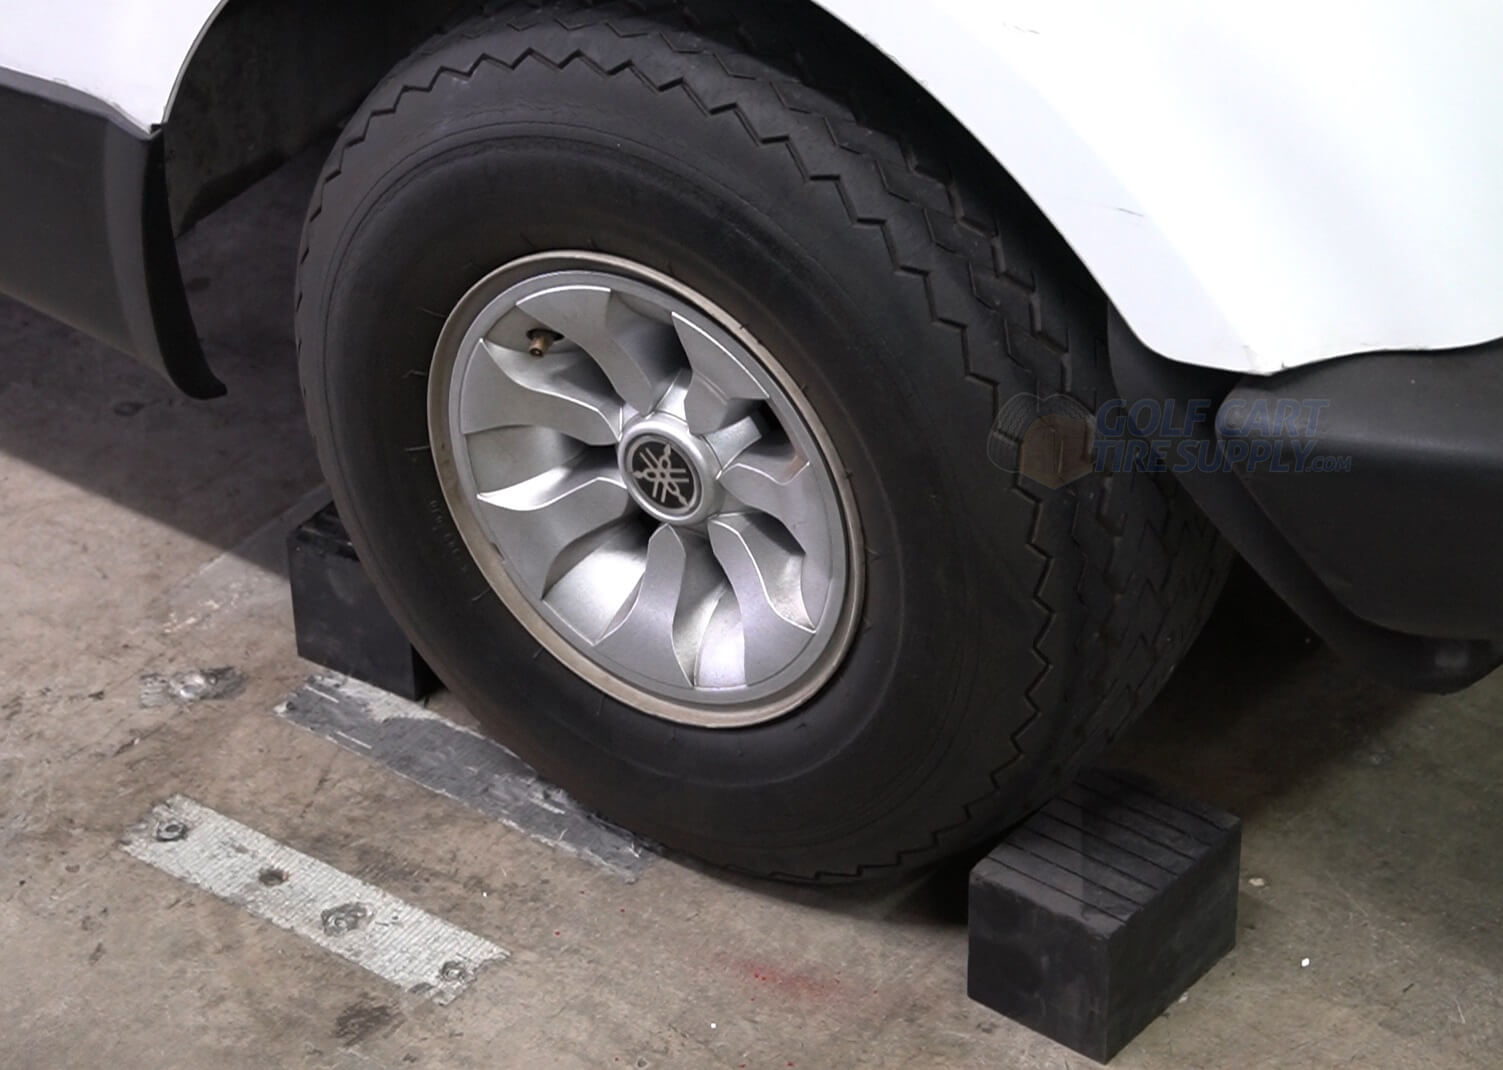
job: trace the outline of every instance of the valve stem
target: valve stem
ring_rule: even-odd
[[[528,333],[528,338],[530,342],[529,353],[533,358],[543,358],[555,343],[561,340],[563,336],[546,329],[536,329]]]

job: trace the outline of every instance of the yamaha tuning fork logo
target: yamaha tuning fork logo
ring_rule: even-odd
[[[690,464],[670,442],[654,437],[645,437],[632,447],[629,457],[629,473],[641,494],[666,512],[687,513],[693,509],[698,497],[698,489],[696,477]]]

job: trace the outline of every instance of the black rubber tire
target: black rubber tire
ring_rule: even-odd
[[[801,6],[568,2],[506,5],[439,38],[389,76],[348,124],[314,196],[300,266],[297,323],[309,415],[335,499],[371,575],[438,674],[497,736],[569,791],[626,827],[725,866],[795,880],[853,879],[936,860],[1023,816],[1113,736],[1158,690],[1201,625],[1224,576],[1227,555],[1204,518],[1166,477],[1097,474],[1052,492],[998,469],[987,453],[997,407],[1018,394],[1068,394],[1090,409],[1109,396],[1103,297],[1020,191],[951,122],[874,54]],[[427,450],[426,373],[443,319],[472,284],[499,265],[535,251],[592,247],[677,276],[746,324],[801,384],[848,467],[868,549],[866,594],[857,641],[834,679],[806,706],[775,722],[726,732],[655,720],[603,696],[542,650],[489,589],[453,526]]]

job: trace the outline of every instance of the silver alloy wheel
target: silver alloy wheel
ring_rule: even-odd
[[[583,678],[624,703],[669,720],[711,727],[737,727],[773,719],[804,703],[828,680],[850,646],[862,587],[860,534],[847,482],[832,445],[799,389],[749,333],[706,299],[671,278],[629,261],[583,251],[529,256],[498,269],[475,286],[449,315],[437,346],[429,386],[430,442],[449,508],[473,557],[497,594],[542,645]]]

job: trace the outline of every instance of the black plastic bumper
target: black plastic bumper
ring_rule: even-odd
[[[1221,407],[1222,424],[1228,434],[1243,433],[1283,399],[1290,418],[1272,442],[1301,443],[1308,455],[1327,459],[1313,471],[1267,464],[1237,468],[1242,482],[1327,587],[1359,618],[1400,632],[1456,638],[1503,638],[1503,341],[1459,351],[1352,357],[1237,385]],[[1323,402],[1292,412],[1294,398]]]
[[[143,132],[99,100],[62,86],[0,69],[0,291],[142,360],[194,397],[220,396],[225,390],[206,365],[184,291],[170,219],[160,132]]]
[[[1381,678],[1424,690],[1445,691],[1468,685],[1503,663],[1503,341],[1456,351],[1355,356],[1263,378],[1232,375],[1174,363],[1146,349],[1113,309],[1109,336],[1114,377],[1126,403],[1148,402],[1144,414],[1178,411],[1163,451],[1179,479],[1227,538],[1320,636]]]

